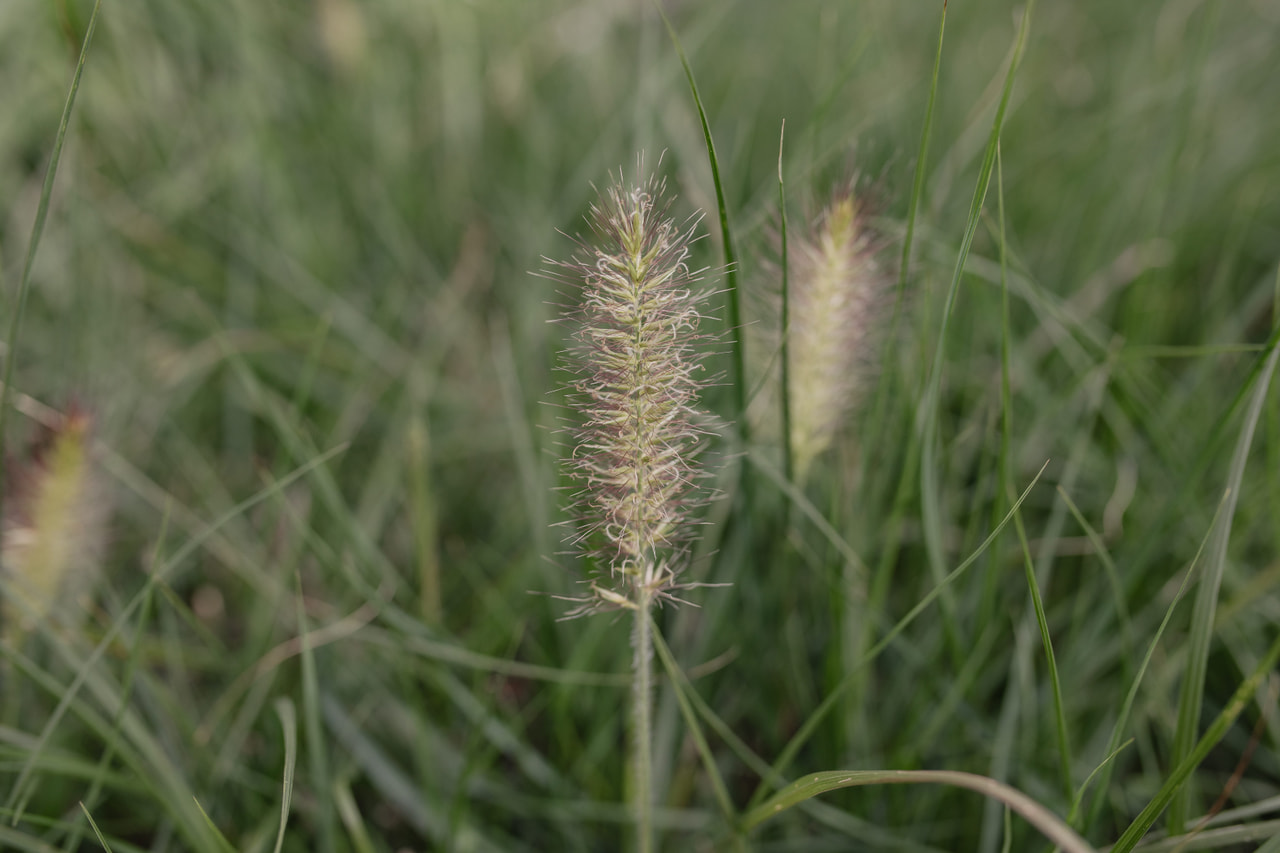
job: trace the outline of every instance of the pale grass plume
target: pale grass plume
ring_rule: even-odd
[[[629,611],[632,617],[632,698],[630,720],[630,788],[636,832],[636,850],[647,853],[655,849],[652,754],[653,627],[650,610],[665,600],[675,600],[691,534],[691,509],[705,498],[697,485],[703,475],[696,459],[704,438],[697,398],[703,383],[699,328],[706,291],[696,287],[701,274],[688,266],[697,217],[681,225],[667,214],[670,202],[661,179],[626,181],[621,174],[590,209],[591,236],[569,262],[552,262],[549,276],[575,290],[569,395],[577,414],[565,467],[576,483],[574,507],[578,523],[575,545],[595,564],[587,591],[565,618],[603,610]]]
[[[830,447],[846,415],[862,398],[875,379],[875,359],[891,280],[876,256],[880,240],[869,224],[869,204],[849,187],[840,190],[803,235],[791,246],[790,321],[787,333],[790,380],[790,441],[797,478],[803,481],[814,460]]]
[[[3,586],[0,608],[4,640],[15,645],[39,623],[56,613],[69,613],[91,583],[103,537],[105,514],[104,494],[97,481],[90,417],[81,411],[70,411],[29,459],[11,468],[12,481],[5,504],[0,582]]]
[[[574,544],[600,568],[572,615],[604,609],[627,609],[673,597],[691,533],[690,511],[703,500],[697,456],[704,437],[697,402],[704,381],[699,328],[707,292],[697,287],[702,272],[689,269],[690,248],[698,218],[679,224],[667,214],[670,203],[663,180],[656,178],[626,182],[621,174],[590,209],[591,238],[578,240],[578,250],[569,262],[553,262],[549,276],[579,292],[568,317],[574,325],[569,392],[578,420],[570,430],[572,449],[564,464],[579,487],[572,502],[578,526]]]

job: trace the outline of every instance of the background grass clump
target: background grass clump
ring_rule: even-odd
[[[71,410],[92,419],[95,513],[111,515],[96,548],[98,586],[2,652],[0,682],[0,848],[100,849],[86,810],[112,850],[240,850],[271,850],[281,825],[282,776],[292,780],[283,850],[593,850],[617,848],[629,834],[625,766],[628,620],[559,620],[585,569],[562,542],[560,354],[568,344],[553,286],[528,272],[567,252],[599,185],[643,150],[660,163],[679,216],[709,211],[691,267],[723,263],[707,148],[679,58],[653,6],[638,2],[145,2],[103,4],[61,158],[14,359],[6,478]],[[733,808],[758,804],[759,758],[790,780],[819,770],[956,769],[1007,781],[1066,819],[1096,847],[1118,840],[1266,655],[1280,625],[1280,399],[1270,387],[1280,254],[1280,95],[1275,85],[1280,7],[1274,0],[1040,3],[1033,12],[980,215],[971,214],[1023,9],[983,0],[949,8],[909,266],[898,269],[938,40],[941,3],[668,3],[714,135],[743,287],[767,291],[777,217],[779,128],[787,120],[782,169],[794,235],[855,172],[874,181],[885,268],[902,273],[871,389],[799,489],[779,485],[780,456],[767,429],[744,448],[727,426],[713,448],[718,491],[687,574],[698,607],[660,611],[662,635],[725,730],[707,738]],[[45,170],[93,4],[11,0],[0,7],[0,328],[9,330]],[[776,817],[748,837],[754,849],[1025,850],[1045,844],[1031,828],[968,790],[908,785],[836,791]],[[1280,850],[1280,717],[1265,681],[1190,778],[1166,820],[1186,832],[1229,789],[1218,824],[1201,830],[1196,849]],[[653,769],[664,849],[715,849],[734,836],[668,682],[656,692]],[[704,402],[724,424],[739,421],[729,330],[720,319]],[[993,543],[897,634],[890,632],[1003,523]],[[1009,509],[1047,463],[1013,519]]]

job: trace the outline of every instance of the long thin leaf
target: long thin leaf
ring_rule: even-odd
[[[716,149],[707,117],[691,67],[677,34],[660,1],[654,1],[683,67],[701,123],[716,195],[723,248],[725,281],[728,304],[730,344],[733,362],[733,379],[738,433],[744,445],[749,442],[749,426],[746,416],[747,390],[738,268],[732,240],[731,229]]]
[[[5,341],[5,363],[3,387],[0,391],[0,482],[4,482],[4,440],[18,346],[18,339],[31,287],[31,275],[36,255],[44,230],[57,171],[66,134],[94,32],[101,0],[95,0],[72,81],[65,102],[41,193],[20,279],[16,305],[10,323],[8,335]],[[0,517],[3,517],[3,490],[0,490]]]
[[[947,2],[944,0],[940,17],[937,44],[928,97],[915,169],[911,196],[909,202],[904,240],[899,272],[899,288],[897,305],[901,305],[908,277],[913,239],[919,204],[923,191],[935,103],[938,86],[946,23]]]
[[[731,825],[736,819],[737,814],[723,778],[719,771],[713,755],[688,695],[687,682],[656,625],[652,626],[654,645],[674,689],[676,698],[690,734],[703,761],[704,768],[711,782],[713,792],[723,815]]]
[[[1199,727],[1209,652],[1214,630],[1214,618],[1226,561],[1234,514],[1252,441],[1280,354],[1280,340],[1272,344],[1245,416],[1245,421],[1238,439],[1229,471],[1226,487],[1226,507],[1213,530],[1205,570],[1197,592],[1189,635],[1187,671],[1182,683],[1171,761],[1175,764],[1182,762],[1190,752]],[[1171,834],[1181,834],[1191,802],[1191,792],[1188,788],[1175,798],[1170,808],[1169,827]]]
[[[812,735],[823,718],[834,708],[845,691],[857,681],[858,670],[881,654],[914,620],[976,561],[996,539],[1038,482],[1048,464],[1047,461],[1014,504],[1010,511],[968,558],[947,575],[927,594],[847,673],[842,681],[832,690],[791,739],[773,764],[773,774],[780,775],[790,763],[803,745]],[[760,801],[766,789],[767,778],[760,783],[750,802],[753,806]]]
[[[1155,797],[1126,830],[1112,848],[1111,853],[1131,853],[1160,815],[1171,803],[1188,778],[1224,736],[1239,715],[1250,702],[1255,692],[1280,660],[1280,635],[1278,633],[1269,650],[1250,676],[1242,682],[1227,705],[1187,757],[1173,770]]]
[[[948,328],[972,243],[979,224],[994,165],[1003,122],[1026,41],[1034,2],[1030,1],[1023,13],[1001,98],[992,127],[969,211],[968,220],[957,257],[943,309],[941,325],[937,337],[933,362],[921,407],[921,495],[925,545],[936,584],[945,574],[940,492],[937,455],[938,410]],[[949,591],[942,599],[943,621],[953,657],[959,660],[964,657],[956,619],[954,601]]]
[[[222,853],[236,853],[234,846],[227,840],[199,801],[195,800],[195,806],[199,813],[202,817],[205,825],[211,832],[216,843],[217,849]]]
[[[83,814],[88,822],[96,837],[106,853],[112,853],[111,847],[97,825],[88,809],[82,801],[79,804]]]
[[[1015,527],[1023,555],[1025,575],[1045,655],[1047,669],[1050,680],[1056,734],[1059,752],[1059,762],[1060,780],[1066,800],[1070,802],[1074,795],[1070,758],[1071,754],[1061,682],[1043,601],[1040,592],[1025,530],[1020,513],[1014,512]]]
[[[1109,754],[1118,750],[1141,684],[1154,653],[1178,605],[1182,600],[1199,563],[1209,537],[1207,533],[1193,558],[1173,599],[1170,603],[1160,624],[1151,639],[1143,659],[1137,670],[1115,721],[1107,750]],[[1105,801],[1105,797],[1099,796],[1094,801],[1084,825],[1089,827],[1095,821]],[[1098,788],[1105,792],[1111,772],[1111,765],[1103,769]],[[1225,504],[1225,496],[1217,508],[1210,530],[1214,528]],[[1073,813],[1068,816],[1070,822],[1073,818],[1076,807],[1073,805]],[[1084,794],[1082,788],[1077,800]]]
[[[20,798],[34,770],[35,764],[46,745],[96,664],[114,641],[123,627],[153,591],[153,587],[165,578],[206,540],[220,528],[232,520],[322,465],[344,449],[343,445],[318,456],[294,471],[230,509],[207,527],[201,534],[190,539],[165,562],[150,574],[144,587],[134,596],[117,617],[90,654],[48,718],[15,781],[4,807],[11,810]]]
[[[1000,802],[1026,819],[1051,841],[1068,853],[1097,853],[1091,846],[1055,814],[1015,788],[990,778],[958,771],[832,771],[810,774],[792,784],[743,817],[743,828],[750,830],[782,811],[812,797],[840,788],[888,784],[943,784],[966,788],[975,791]]]
[[[778,163],[778,195],[780,227],[780,290],[781,296],[780,317],[781,401],[782,443],[784,464],[783,469],[787,482],[794,482],[792,434],[790,364],[789,352],[790,340],[790,295],[786,197],[783,173],[783,144],[785,133],[785,118],[780,131]]]
[[[327,742],[324,736],[320,705],[316,655],[303,604],[300,574],[295,573],[297,623],[301,647],[302,705],[310,772],[314,788],[323,791],[332,788]],[[318,843],[320,853],[331,853],[335,848],[334,806],[331,798],[321,797],[315,802]]]
[[[282,696],[275,704],[275,710],[281,724],[285,750],[280,821],[274,853],[281,853],[291,807],[297,752],[297,718],[295,706],[291,700]]]

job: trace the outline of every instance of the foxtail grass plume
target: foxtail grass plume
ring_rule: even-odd
[[[570,394],[581,418],[565,465],[580,487],[574,498],[580,522],[577,545],[597,562],[588,593],[566,617],[604,610],[631,610],[633,646],[630,773],[638,852],[649,853],[654,849],[652,746],[653,629],[650,612],[654,604],[673,599],[683,565],[700,474],[694,460],[701,440],[696,403],[702,369],[698,353],[700,306],[707,293],[693,289],[699,277],[687,264],[697,218],[680,227],[668,215],[664,184],[660,179],[625,185],[621,175],[590,209],[591,241],[581,241],[572,261],[553,264],[550,277],[579,290]]]
[[[803,480],[813,461],[831,445],[843,417],[860,399],[874,375],[878,325],[883,315],[889,280],[876,258],[877,239],[868,225],[866,204],[849,189],[839,192],[802,239],[794,243],[789,297],[790,327],[787,334],[790,375],[790,443],[798,479]]]
[[[96,485],[91,447],[91,423],[86,413],[72,411],[27,462],[17,467],[5,506],[6,514],[3,533],[0,609],[3,640],[15,644],[38,622],[54,611],[72,603],[87,585],[103,532],[102,500]]]
[[[575,320],[571,394],[582,421],[573,431],[573,451],[566,461],[568,472],[581,485],[574,502],[581,525],[576,544],[600,565],[589,594],[569,616],[606,609],[643,609],[673,594],[689,536],[691,507],[698,502],[696,484],[701,475],[694,461],[701,438],[695,405],[701,384],[698,328],[706,292],[693,289],[700,276],[687,265],[697,217],[682,226],[669,217],[664,182],[659,178],[624,186],[621,174],[590,210],[591,241],[581,240],[571,262],[554,262],[550,277],[582,291]]]

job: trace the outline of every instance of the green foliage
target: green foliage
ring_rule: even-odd
[[[94,590],[0,648],[0,847],[24,850],[617,850],[633,834],[626,785],[628,619],[561,619],[596,566],[569,547],[562,445],[567,327],[551,322],[579,297],[529,273],[570,254],[596,190],[643,149],[675,197],[672,212],[706,211],[689,268],[734,266],[735,283],[706,309],[708,470],[719,472],[681,582],[705,583],[652,615],[661,667],[652,723],[658,849],[1038,850],[1045,836],[1006,805],[1066,838],[1133,849],[1166,815],[1203,850],[1263,843],[1280,784],[1274,700],[1267,697],[1280,617],[1280,403],[1274,385],[1280,113],[1274,68],[1280,21],[1275,2],[1039,3],[1030,19],[995,2],[935,3],[666,1],[685,64],[652,2],[154,1],[102,4],[64,136],[58,126],[95,7],[89,0],[9,0],[0,14],[0,328],[4,333],[6,478],[19,469],[57,412],[87,412],[107,530]],[[876,204],[881,263],[900,281],[872,388],[797,484],[773,428],[732,429],[777,396],[778,353],[753,349],[753,326],[778,329],[775,222],[788,205],[793,265],[802,227],[857,172]],[[841,786],[840,779],[957,783]],[[1260,744],[1233,783],[1261,715]],[[1199,820],[1228,791],[1213,826]]]

